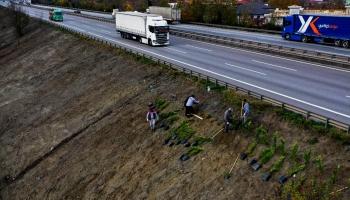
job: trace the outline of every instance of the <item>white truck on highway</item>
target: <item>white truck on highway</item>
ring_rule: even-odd
[[[161,15],[166,21],[171,22],[179,22],[181,19],[181,9],[174,7],[164,7],[154,6],[150,6],[147,10],[148,13],[153,14]]]
[[[115,12],[116,27],[116,31],[120,32],[122,38],[137,40],[141,43],[147,44],[151,46],[158,46],[169,45],[169,27],[167,23],[162,16],[137,12]]]

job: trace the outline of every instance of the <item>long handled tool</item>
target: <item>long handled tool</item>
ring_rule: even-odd
[[[224,178],[227,179],[229,179],[231,176],[232,171],[236,165],[239,157],[239,154],[238,154],[231,168],[230,167],[230,172],[229,170],[228,174],[226,174]]]
[[[218,134],[224,130],[224,128],[221,129],[214,134],[211,138],[211,139],[215,138]]]
[[[203,118],[195,114],[192,114],[192,115],[201,120],[203,120]]]

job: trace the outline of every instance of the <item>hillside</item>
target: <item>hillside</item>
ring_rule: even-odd
[[[334,129],[324,129],[323,125],[307,122],[293,114],[249,98],[252,112],[251,123],[228,133],[217,132],[223,127],[222,116],[226,108],[233,107],[237,120],[241,100],[248,97],[211,84],[212,91],[207,91],[205,82],[194,79],[149,61],[74,35],[34,21],[30,22],[31,29],[18,41],[14,36],[14,29],[9,22],[11,15],[0,9],[0,70],[0,179],[0,199],[286,199],[289,195],[295,199],[350,199],[349,189],[331,193],[350,185],[350,138]],[[202,119],[184,117],[183,102],[189,94],[195,94],[201,102],[197,108]],[[154,102],[160,112],[161,120],[155,132],[150,131],[145,119],[148,102]],[[257,158],[260,162],[267,161],[259,171],[253,171],[246,160],[238,160],[237,165],[229,172],[237,156],[241,152],[249,153],[248,159]],[[278,183],[279,175],[295,174],[283,185]],[[272,178],[267,183],[261,180],[262,173],[273,170]],[[181,161],[180,156],[186,153],[191,156],[189,160]],[[185,147],[181,138],[187,138],[192,147]],[[281,157],[285,157],[279,166],[275,165]],[[272,156],[266,150],[273,148]],[[174,139],[165,144],[170,137]]]

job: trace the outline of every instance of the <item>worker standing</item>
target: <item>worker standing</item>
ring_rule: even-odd
[[[193,104],[198,104],[199,102],[195,97],[195,95],[192,95],[190,96],[186,99],[184,105],[185,103],[184,107],[185,105],[185,114],[187,117],[191,117],[194,112],[193,108]]]
[[[242,116],[243,124],[245,124],[250,113],[250,108],[249,104],[246,99],[244,99],[242,107],[242,112],[243,112]]]
[[[230,108],[226,110],[224,114],[224,118],[225,124],[224,129],[227,134],[228,132],[231,128],[233,125],[233,110],[234,109]]]
[[[150,102],[149,107],[149,111],[147,112],[146,119],[148,123],[149,121],[149,125],[152,131],[155,131],[155,125],[159,118],[159,117],[154,106]]]

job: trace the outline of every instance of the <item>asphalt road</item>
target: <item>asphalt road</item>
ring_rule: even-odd
[[[331,45],[324,45],[308,43],[304,43],[284,40],[280,35],[269,34],[265,33],[250,32],[231,29],[218,28],[212,27],[208,27],[199,25],[181,24],[171,25],[171,28],[175,30],[190,31],[192,32],[209,34],[231,38],[239,39],[264,43],[269,44],[277,45],[290,48],[294,48],[318,52],[323,53],[329,53],[334,55],[345,56],[350,57],[350,49],[345,49],[340,47],[336,47]],[[97,13],[93,12],[81,11],[81,13],[98,17],[104,17],[102,18],[112,19],[112,14]],[[73,12],[73,9],[61,9],[67,12]],[[51,7],[39,5],[34,5],[43,8],[49,8]]]
[[[284,102],[345,123],[350,124],[350,71],[317,64],[260,53],[187,39],[173,36],[171,36],[171,45],[167,47],[150,47],[134,41],[122,39],[116,32],[113,24],[88,19],[69,15],[64,15],[64,22],[57,22],[68,27],[135,50],[163,59],[183,67],[188,68],[227,82],[276,99]],[[48,11],[26,7],[27,13],[35,17],[48,19]]]
[[[198,33],[202,33],[209,34],[226,37],[258,42],[276,45],[292,48],[302,49],[311,51],[315,51],[323,53],[330,53],[335,55],[346,56],[350,57],[350,49],[347,49],[339,47],[324,45],[308,43],[304,43],[293,41],[289,41],[285,40],[279,35],[242,31],[238,30],[209,27],[197,25],[181,24],[171,26],[172,29],[178,30],[189,31]]]

